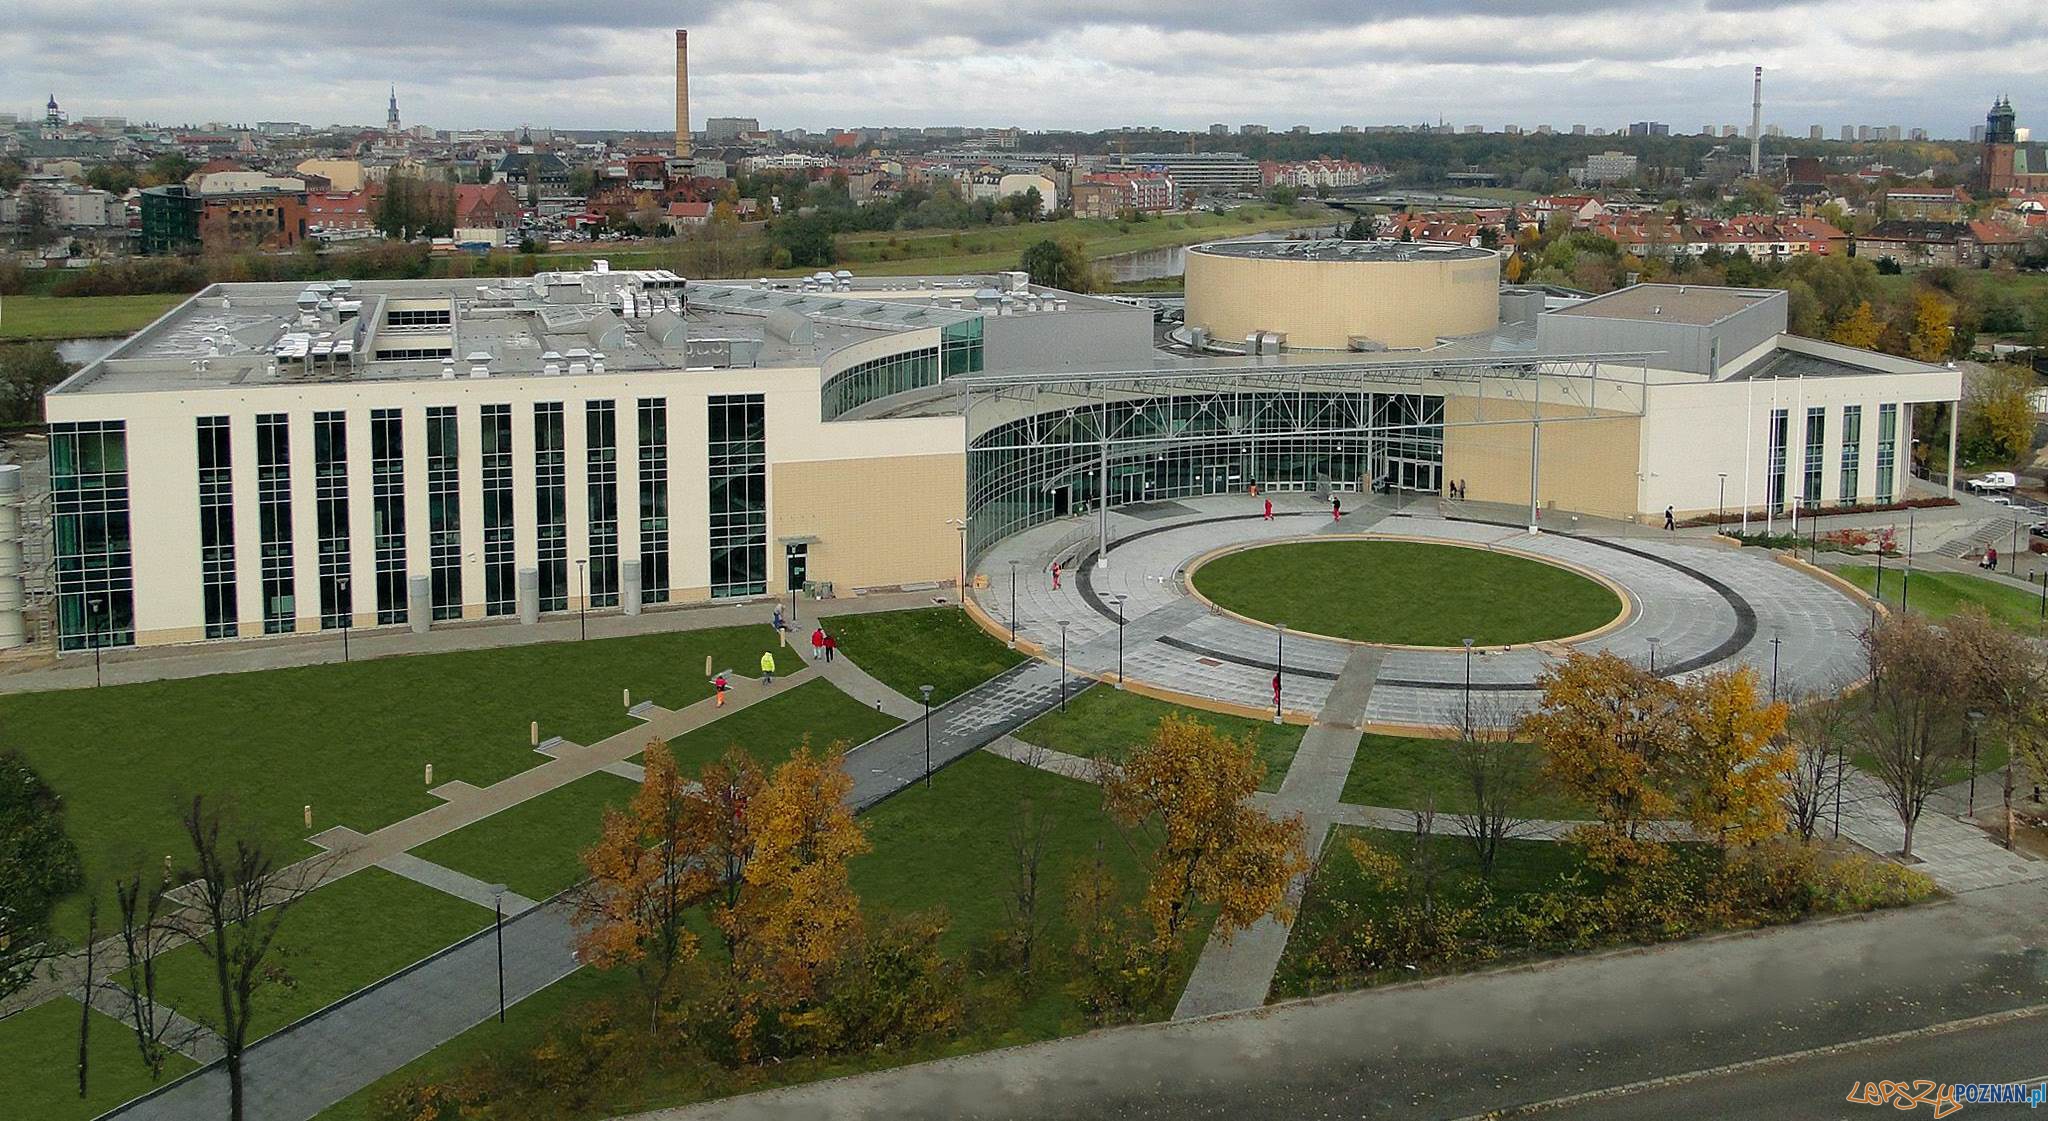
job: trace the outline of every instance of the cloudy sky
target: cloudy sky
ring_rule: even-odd
[[[1766,119],[1802,135],[1808,124],[1893,123],[1964,136],[1998,93],[2011,93],[2025,123],[2048,135],[2048,3],[1983,0],[1474,0],[1454,4],[1385,0],[611,0],[588,4],[518,0],[348,0],[312,7],[261,0],[0,0],[0,111],[36,112],[52,91],[69,112],[165,122],[286,120],[381,124],[387,83],[396,82],[406,123],[448,127],[671,128],[673,27],[691,30],[693,121],[712,115],[756,116],[767,126],[980,124],[1095,129],[1132,123],[1196,128],[1214,121],[1316,126],[1427,121],[1606,126],[1651,117],[1689,131],[1704,123],[1748,123],[1750,66],[1766,66]]]

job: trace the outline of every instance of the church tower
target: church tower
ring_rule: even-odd
[[[394,83],[391,89],[387,113],[386,131],[388,135],[396,137],[401,131],[401,127],[399,111],[396,100]]]
[[[2017,138],[2016,113],[2008,97],[2000,96],[1987,114],[1982,162],[1985,189],[1994,193],[2004,193],[2020,185],[2021,158]]]

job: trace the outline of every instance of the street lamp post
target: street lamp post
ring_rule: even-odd
[[[1471,733],[1471,659],[1475,639],[1468,637],[1462,640],[1465,658],[1464,706],[1465,734],[1469,737]]]
[[[1773,652],[1771,674],[1771,698],[1774,703],[1778,698],[1778,673],[1781,637],[1775,633],[1771,641]]]
[[[1117,611],[1118,639],[1117,688],[1121,691],[1124,687],[1123,652],[1123,632],[1125,621],[1123,606],[1128,597],[1124,594],[1118,594],[1111,597]]]
[[[1013,558],[1008,561],[1010,569],[1010,579],[1009,646],[1014,649],[1017,641],[1017,609],[1016,604],[1018,560]]]
[[[92,617],[88,628],[89,636],[95,659],[95,688],[100,687],[103,681],[102,674],[102,649],[103,643],[101,627],[101,621],[106,614],[104,597],[96,595],[87,600]]]
[[[501,1024],[505,1022],[506,1010],[503,941],[502,937],[503,921],[502,899],[508,888],[503,884],[491,884],[488,889],[492,894],[494,902],[494,922],[497,958],[498,1000],[499,1006],[498,1019]]]
[[[931,784],[930,729],[931,697],[935,686],[926,684],[919,686],[924,706],[924,783],[928,790]]]
[[[1276,624],[1276,672],[1274,678],[1274,702],[1275,706],[1274,721],[1275,725],[1283,723],[1282,693],[1284,670],[1284,640],[1285,628],[1284,624]]]
[[[579,641],[587,640],[587,616],[588,594],[586,560],[579,559],[577,563],[579,578]]]
[[[1727,477],[1727,472],[1718,472],[1719,486],[1719,496],[1717,500],[1717,516],[1716,527],[1717,533],[1725,532],[1725,488]]]
[[[1909,508],[1909,528],[1904,570],[1901,577],[1901,611],[1905,610],[1908,605],[1914,546],[1915,511]]]
[[[2017,571],[2017,557],[2019,553],[2018,546],[2021,528],[2019,520],[2016,515],[2013,522],[2012,545],[2009,554],[2009,574],[2016,577]]]
[[[1970,735],[1970,776],[1966,817],[1974,820],[1974,807],[1976,782],[1979,770],[1979,726],[1983,713],[1973,710],[1966,713]]]
[[[1649,671],[1653,677],[1657,671],[1657,648],[1659,639],[1653,635],[1647,639],[1649,651]]]
[[[1067,630],[1071,621],[1063,619],[1058,621],[1060,632],[1061,666],[1060,687],[1060,710],[1065,713],[1067,705]]]
[[[345,664],[350,661],[349,636],[353,618],[352,602],[349,598],[349,577],[338,577],[337,586],[342,612],[341,630],[343,634],[344,660]]]

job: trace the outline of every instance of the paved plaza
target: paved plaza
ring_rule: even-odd
[[[1273,520],[1262,518],[1258,498],[1219,495],[1112,512],[1107,519],[1111,546],[1107,565],[1096,565],[1097,522],[1075,518],[1037,527],[999,543],[979,565],[989,581],[975,594],[985,613],[1057,659],[1063,636],[1068,664],[1078,673],[1127,679],[1181,695],[1253,709],[1272,708],[1272,675],[1282,672],[1282,706],[1296,720],[1321,712],[1354,644],[1287,633],[1213,610],[1186,590],[1185,570],[1201,556],[1229,546],[1336,536],[1379,534],[1516,552],[1594,572],[1625,591],[1626,622],[1575,644],[1578,650],[1618,654],[1673,677],[1708,668],[1747,663],[1768,683],[1774,670],[1784,693],[1840,688],[1861,676],[1858,636],[1869,609],[1832,585],[1780,562],[1766,551],[1728,548],[1700,534],[1529,532],[1523,527],[1470,517],[1447,517],[1432,503],[1394,504],[1360,495],[1340,522],[1312,495],[1279,495]],[[1441,726],[1464,695],[1468,660],[1462,650],[1387,649],[1364,717],[1369,726]],[[1519,711],[1533,702],[1535,677],[1566,651],[1549,642],[1475,653],[1470,657],[1470,686]],[[1058,559],[1064,568],[1060,589],[1054,590],[1048,569]]]

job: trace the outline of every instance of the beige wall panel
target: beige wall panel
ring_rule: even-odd
[[[1251,330],[1285,331],[1289,348],[1346,350],[1352,335],[1367,336],[1397,350],[1433,346],[1441,338],[1468,335],[1493,328],[1498,322],[1498,258],[1493,256],[1460,259],[1371,262],[1262,259],[1189,251],[1186,260],[1187,323],[1207,328],[1218,340],[1241,342]]]
[[[894,458],[777,463],[771,470],[771,506],[770,553],[771,587],[782,588],[785,575],[779,538],[812,535],[808,567],[813,579],[831,581],[841,594],[856,588],[928,581],[951,582],[959,577],[959,532],[946,521],[964,516],[965,457],[958,453]]]

